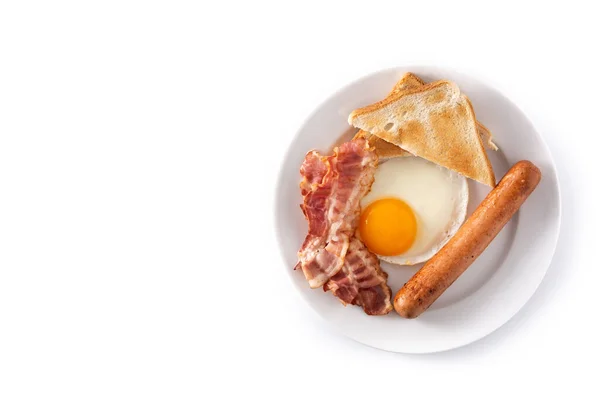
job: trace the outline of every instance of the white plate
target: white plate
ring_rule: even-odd
[[[545,275],[554,253],[560,226],[560,195],[555,166],[546,144],[523,113],[511,102],[497,91],[470,77],[451,70],[427,67],[411,67],[385,70],[368,76],[346,86],[319,106],[300,129],[291,144],[281,167],[276,196],[276,229],[284,261],[283,267],[289,272],[295,286],[316,312],[343,334],[361,343],[384,350],[409,353],[426,353],[452,349],[478,340],[506,323],[531,297]],[[367,316],[360,307],[352,306],[345,307],[330,293],[310,289],[301,271],[292,270],[297,261],[296,254],[307,232],[307,224],[299,207],[302,200],[298,186],[300,179],[299,168],[306,153],[313,148],[328,153],[334,144],[351,132],[346,119],[352,110],[384,98],[403,73],[412,71],[427,81],[446,79],[454,81],[471,100],[479,120],[490,129],[499,148],[499,152],[487,151],[498,181],[513,163],[526,158],[542,169],[542,179],[538,187],[500,234],[468,270],[419,318],[412,320],[403,319],[393,312],[386,316]],[[422,266],[402,267],[382,263],[382,267],[389,275],[388,283],[394,294]],[[469,215],[489,191],[487,187],[470,180]]]

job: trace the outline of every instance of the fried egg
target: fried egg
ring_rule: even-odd
[[[370,191],[361,201],[361,212],[359,228],[359,236],[366,246],[382,260],[399,265],[410,265],[426,261],[439,251],[456,232],[466,218],[468,199],[468,187],[466,178],[459,174],[418,157],[403,157],[391,159],[380,164],[375,174],[375,180]]]

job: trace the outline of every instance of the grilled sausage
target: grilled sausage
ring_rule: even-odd
[[[536,187],[541,179],[541,172],[531,161],[519,161],[510,169],[498,184],[486,197],[449,242],[435,255],[399,290],[394,299],[394,307],[398,314],[405,318],[415,318],[428,309],[431,305],[475,260],[486,248],[506,224]]]

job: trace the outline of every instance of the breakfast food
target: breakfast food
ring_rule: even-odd
[[[301,167],[302,180],[300,187],[304,200],[301,207],[309,225],[308,233],[298,255],[299,262],[295,268],[301,268],[312,289],[323,286],[325,291],[330,290],[345,304],[355,304],[361,306],[366,313],[374,315],[387,314],[392,309],[391,292],[386,283],[387,275],[380,268],[378,259],[370,253],[354,235],[358,223],[360,210],[359,201],[369,190],[373,180],[377,157],[364,139],[358,139],[343,144],[334,150],[334,155],[325,157],[314,151],[308,152]]]
[[[372,148],[374,148],[380,159],[386,159],[396,157],[410,156],[413,155],[401,148],[378,137],[373,135],[368,132],[363,130],[359,130],[354,138],[364,137]],[[398,82],[397,82],[388,96],[392,96],[401,93],[405,90],[418,87],[425,84],[419,77],[409,72],[404,74]]]
[[[320,287],[341,269],[350,239],[353,235],[358,218],[359,202],[362,197],[369,189],[373,181],[373,176],[377,159],[375,154],[367,148],[365,141],[355,141],[345,143],[334,151],[334,155],[329,157],[321,157],[316,151],[308,152],[300,172],[306,177],[301,184],[304,194],[304,202],[301,207],[309,224],[308,234],[298,254],[300,266],[312,288]]]
[[[396,295],[394,299],[394,307],[398,314],[406,318],[416,318],[429,307],[475,260],[485,249],[507,223],[537,186],[541,178],[541,172],[535,165],[528,161],[520,161],[511,168],[498,184],[488,195],[451,240],[408,281]]]
[[[484,147],[497,150],[489,130],[477,120],[470,101],[454,83],[444,80],[427,84],[414,74],[407,73],[397,82],[388,97],[377,103],[353,111],[347,120],[359,130],[351,141],[339,144],[328,157],[316,151],[308,152],[300,169],[302,179],[300,187],[303,200],[301,208],[308,223],[308,233],[298,253],[297,269],[301,269],[311,288],[320,288],[335,295],[341,303],[360,306],[367,315],[384,315],[394,309],[404,318],[415,318],[427,309],[481,254],[535,188],[541,177],[540,170],[527,160],[517,163],[488,195],[470,218],[465,221],[469,196],[467,178],[495,187],[495,175]],[[380,261],[398,265],[425,264],[398,292],[392,302],[387,273],[381,268]]]
[[[453,236],[465,219],[468,205],[468,187],[466,178],[454,172],[417,157],[403,157],[389,160],[379,165],[375,173],[375,180],[370,191],[360,202],[362,210],[359,228],[360,237],[367,247],[382,260],[399,265],[410,265],[425,261],[430,258]]]
[[[438,81],[433,83],[400,92],[372,105],[352,111],[348,119],[349,123],[415,155],[457,172],[467,177],[493,187],[495,183],[495,177],[478,131],[476,117],[469,99],[461,93],[457,85],[448,81]]]
[[[410,156],[412,154],[401,148],[363,130],[360,130],[356,133],[355,138],[362,137],[366,138],[372,148],[373,147],[381,160],[397,157]],[[396,84],[388,96],[389,97],[402,94],[406,90],[417,88],[426,84],[426,83],[413,73],[406,72]],[[483,142],[486,147],[492,150],[498,150],[498,149],[489,130],[481,123],[477,120],[477,128]]]
[[[350,304],[361,306],[367,315],[381,315],[388,314],[393,308],[391,297],[391,291],[387,284],[387,273],[381,270],[377,257],[368,250],[361,241],[354,236],[350,241],[342,269],[323,286],[325,291],[331,290],[334,295],[345,305]]]
[[[478,121],[477,124],[479,134],[482,140],[484,145],[489,149],[496,151],[498,150],[498,149],[497,145],[493,142],[493,137],[491,133],[487,127],[486,127]]]

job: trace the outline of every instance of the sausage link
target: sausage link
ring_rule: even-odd
[[[516,163],[506,174],[498,184],[486,197],[449,242],[420,269],[397,293],[394,299],[394,307],[398,314],[405,318],[415,318],[428,309],[431,305],[475,260],[486,248],[511,218],[536,187],[541,179],[541,171],[530,161],[523,160]]]

